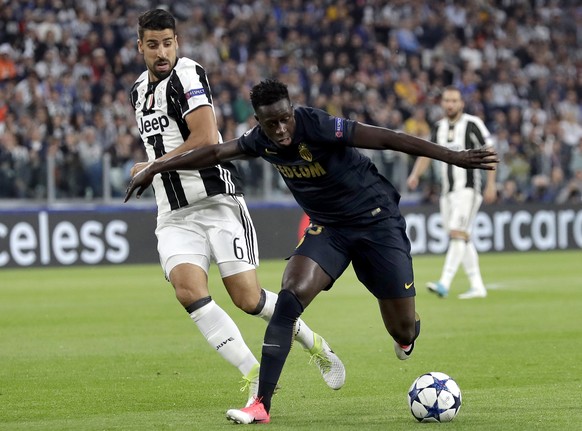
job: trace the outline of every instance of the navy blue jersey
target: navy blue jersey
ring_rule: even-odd
[[[371,160],[356,149],[347,145],[353,142],[355,121],[331,116],[326,112],[318,109],[306,107],[296,107],[294,111],[296,126],[292,144],[285,148],[278,148],[265,134],[258,125],[237,139],[240,150],[250,156],[263,158],[277,169],[298,203],[314,223],[325,225],[351,225],[358,226],[367,225],[377,220],[400,216],[398,205],[400,196],[393,186],[378,172]]]

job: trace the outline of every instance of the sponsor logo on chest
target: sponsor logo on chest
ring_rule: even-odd
[[[305,165],[301,165],[289,166],[284,165],[274,164],[273,165],[280,173],[284,177],[288,179],[305,179],[316,178],[321,177],[326,175],[327,173],[323,167],[319,162],[316,162]]]
[[[161,113],[156,113],[148,115],[139,117],[138,122],[138,128],[140,135],[144,138],[154,135],[163,133],[170,125],[170,120],[165,114]]]

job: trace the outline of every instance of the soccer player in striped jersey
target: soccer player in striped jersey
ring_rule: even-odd
[[[449,235],[450,242],[439,282],[427,282],[427,289],[441,297],[448,296],[452,281],[461,263],[468,277],[470,284],[469,290],[459,295],[460,299],[483,298],[488,295],[482,279],[476,248],[471,240],[471,229],[480,206],[483,200],[487,203],[495,202],[496,195],[495,171],[487,171],[483,189],[483,171],[476,169],[466,169],[440,161],[441,192],[440,209],[443,225]],[[482,148],[494,148],[494,142],[483,121],[478,117],[465,113],[461,93],[457,88],[450,86],[445,88],[442,94],[441,104],[446,116],[437,122],[432,129],[431,141],[454,151]],[[412,191],[418,187],[420,177],[430,165],[431,160],[425,157],[418,157],[406,182]]]
[[[217,263],[223,282],[234,304],[244,311],[268,321],[272,316],[278,296],[260,287],[256,272],[259,263],[256,233],[246,205],[237,171],[232,163],[224,162],[199,170],[177,170],[156,175],[153,182],[158,211],[156,232],[160,262],[166,277],[174,287],[177,298],[210,344],[220,355],[240,371],[249,389],[249,400],[253,400],[258,388],[259,363],[246,344],[234,321],[209,295],[208,271],[211,260]],[[218,131],[209,83],[204,68],[193,60],[178,56],[178,42],[174,17],[164,10],[157,9],[144,12],[138,19],[138,50],[143,56],[147,69],[138,78],[130,92],[131,103],[134,108],[139,132],[146,149],[149,161],[160,161],[195,148],[221,145],[221,137]],[[322,337],[315,333],[302,321],[298,319],[294,331],[295,338],[311,356],[329,387],[339,389],[345,382],[345,370],[341,361]],[[143,161],[132,168],[134,174],[149,164]]]
[[[229,409],[226,414],[229,420],[244,424],[269,422],[272,397],[292,344],[293,325],[305,309],[320,292],[331,289],[334,283],[351,263],[358,278],[377,300],[385,328],[390,335],[396,356],[403,361],[410,357],[420,330],[420,319],[415,310],[415,291],[410,242],[406,234],[406,223],[398,207],[400,196],[392,184],[381,175],[371,161],[355,148],[402,151],[412,155],[431,157],[468,168],[493,169],[498,160],[495,153],[487,150],[453,151],[414,136],[331,115],[319,109],[292,105],[286,85],[276,80],[265,80],[254,86],[251,91],[251,101],[259,124],[238,138],[220,145],[196,149],[168,159],[154,161],[132,178],[126,193],[126,202],[136,189],[138,198],[156,174],[177,169],[201,169],[221,162],[250,157],[261,157],[276,167],[294,197],[310,218],[311,223],[289,260],[283,275],[282,286],[272,318],[268,324],[263,343],[258,396],[252,404],[240,409]]]

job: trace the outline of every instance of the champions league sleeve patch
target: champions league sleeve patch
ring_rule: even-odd
[[[338,139],[339,138],[343,137],[344,127],[344,122],[342,118],[336,117],[335,120],[335,135]]]
[[[185,93],[186,100],[188,100],[193,97],[198,96],[205,95],[205,91],[204,88],[200,88],[196,89],[193,89]]]

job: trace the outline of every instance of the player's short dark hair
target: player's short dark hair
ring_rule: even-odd
[[[152,9],[141,14],[138,19],[138,36],[141,41],[146,30],[151,30],[158,31],[170,29],[175,33],[176,29],[176,21],[172,14],[162,9]]]
[[[462,97],[462,93],[460,88],[454,85],[448,85],[443,89],[443,93],[445,91],[451,91],[458,92]]]
[[[267,79],[252,87],[250,95],[251,104],[256,111],[261,106],[270,105],[283,99],[289,100],[289,93],[286,85],[279,81],[274,79]]]

